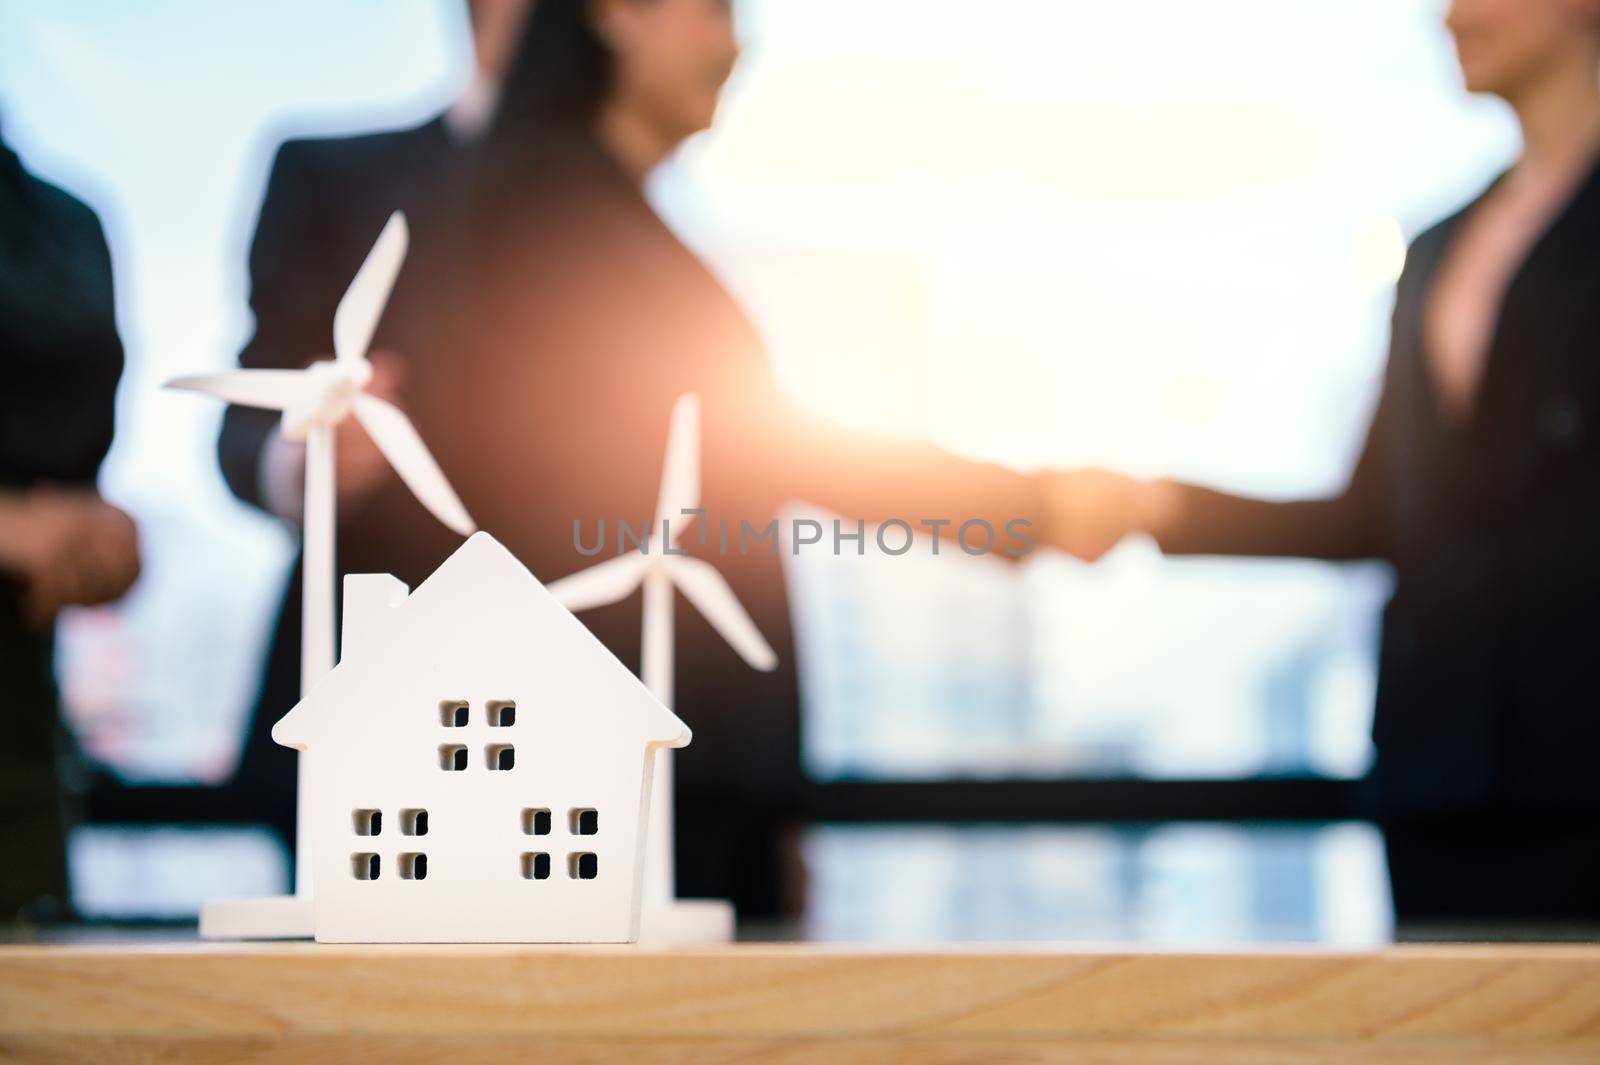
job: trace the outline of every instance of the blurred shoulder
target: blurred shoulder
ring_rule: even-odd
[[[1498,175],[1481,189],[1446,215],[1424,228],[1409,244],[1408,263],[1414,260],[1431,262],[1447,247],[1464,218],[1498,186],[1505,177],[1504,173]]]
[[[299,178],[335,179],[342,175],[371,172],[374,168],[386,165],[404,165],[417,158],[442,151],[446,144],[446,135],[437,117],[419,125],[352,136],[285,139],[278,147],[272,167],[272,180],[292,180]]]
[[[1411,240],[1408,249],[1408,262],[1420,253],[1433,253],[1441,250],[1448,245],[1461,221],[1470,210],[1475,200],[1427,226]]]
[[[90,237],[103,244],[101,221],[96,212],[83,201],[64,189],[23,168],[19,168],[19,178],[36,215],[57,230]]]

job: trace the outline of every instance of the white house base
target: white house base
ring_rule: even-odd
[[[312,939],[314,930],[314,903],[310,897],[279,896],[244,899],[214,900],[204,903],[200,916],[199,934],[202,939],[231,940]],[[735,913],[732,903],[722,900],[678,900],[667,906],[646,906],[641,913],[640,942],[671,946],[725,943],[734,941]]]
[[[727,943],[734,941],[735,925],[735,910],[730,901],[709,899],[686,900],[679,899],[666,904],[646,903],[641,910],[639,942],[654,945],[682,946]]]
[[[199,936],[205,939],[311,939],[314,932],[314,899],[309,896],[286,895],[282,896],[210,901],[203,904],[200,915]]]

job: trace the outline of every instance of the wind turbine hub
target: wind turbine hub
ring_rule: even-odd
[[[370,363],[365,359],[347,360],[321,360],[311,363],[305,370],[309,384],[307,402],[285,411],[283,429],[286,438],[300,440],[312,427],[336,425],[349,414],[353,397],[371,380],[373,371]]]

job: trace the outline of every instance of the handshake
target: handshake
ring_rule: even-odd
[[[1043,473],[1047,535],[1042,542],[1090,563],[1097,560],[1130,534],[1141,533],[1159,537],[1175,521],[1181,490],[1170,482],[1141,480],[1100,468]]]

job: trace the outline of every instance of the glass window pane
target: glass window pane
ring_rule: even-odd
[[[809,874],[805,936],[815,940],[927,944],[954,941],[1122,941],[1198,947],[1248,943],[1309,942],[1345,947],[1377,946],[1393,938],[1393,920],[1381,836],[1368,824],[1346,823],[1265,827],[1199,823],[1126,826],[820,826],[807,832],[803,846]]]

